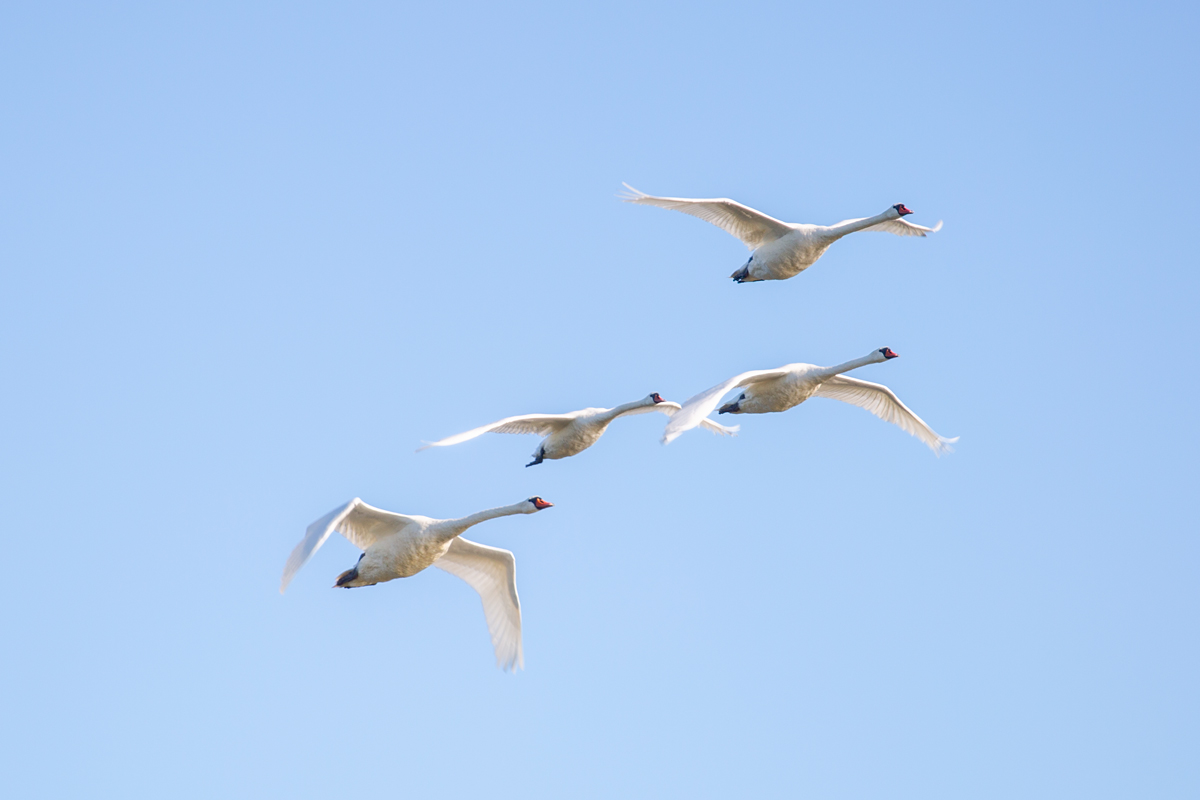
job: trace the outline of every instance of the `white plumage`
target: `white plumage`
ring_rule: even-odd
[[[720,413],[768,413],[785,411],[814,396],[832,398],[858,406],[916,436],[938,455],[951,451],[951,445],[959,439],[942,437],[910,409],[886,386],[849,377],[841,374],[860,367],[898,357],[886,346],[858,359],[833,367],[822,367],[803,363],[789,364],[777,369],[749,371],[734,376],[687,400],[680,411],[669,421],[663,436],[663,444],[669,443],[716,409],[722,398],[735,388],[745,388],[738,396],[720,408]]]
[[[861,230],[887,232],[904,236],[922,236],[941,229],[941,221],[931,228],[908,222],[902,217],[912,213],[902,204],[896,204],[874,217],[851,219],[829,226],[783,222],[728,198],[695,199],[651,196],[624,184],[628,192],[619,196],[626,202],[660,207],[689,214],[719,227],[743,241],[753,252],[745,265],[730,276],[739,283],[791,278],[809,267],[821,257],[831,244],[847,234]]]
[[[563,414],[531,414],[509,417],[437,441],[424,444],[417,452],[433,447],[453,445],[472,439],[485,433],[537,434],[545,437],[533,454],[535,460],[526,466],[538,465],[545,459],[560,459],[575,455],[593,445],[603,435],[610,423],[619,417],[658,411],[672,417],[682,407],[677,403],[663,400],[656,392],[644,398],[609,409],[589,408]],[[728,427],[709,419],[700,419],[696,423],[715,433],[722,435],[736,435],[738,426]]]
[[[531,514],[553,505],[538,497],[533,497],[515,504],[486,510],[459,519],[434,519],[422,516],[398,514],[373,507],[356,497],[308,526],[304,539],[296,546],[285,564],[280,589],[282,594],[297,573],[335,530],[364,552],[357,564],[338,577],[335,587],[350,588],[365,586],[414,575],[432,565],[457,576],[474,588],[481,598],[498,665],[506,670],[523,665],[520,606],[515,579],[515,558],[511,552],[462,539],[460,534],[472,526],[489,519],[516,514]]]

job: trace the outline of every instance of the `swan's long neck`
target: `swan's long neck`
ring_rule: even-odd
[[[888,210],[875,216],[853,221],[846,222],[838,225],[832,226],[828,228],[829,233],[835,238],[840,238],[848,234],[865,229],[885,221],[889,218]]]
[[[857,359],[852,360],[836,366],[829,367],[816,371],[817,375],[823,379],[827,379],[836,375],[842,374],[866,365],[879,362],[886,359],[877,351],[873,351],[872,353]]]
[[[624,413],[643,407],[648,404],[646,400],[639,400],[619,405],[598,415],[596,419],[606,425]]]
[[[484,510],[464,517],[446,521],[460,533],[473,526],[488,520],[500,517],[525,513],[529,501],[523,501],[510,505]]]

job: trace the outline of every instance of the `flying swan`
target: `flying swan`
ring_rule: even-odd
[[[297,572],[335,530],[363,551],[356,565],[338,576],[334,588],[356,588],[411,576],[433,565],[462,579],[478,592],[481,598],[498,665],[506,671],[523,665],[520,606],[515,581],[515,560],[512,552],[475,543],[459,536],[467,529],[489,519],[518,514],[531,514],[554,505],[536,496],[511,505],[486,510],[458,519],[436,519],[415,515],[404,515],[375,508],[356,498],[309,525],[304,538],[294,549],[284,567],[280,589],[282,595]]]
[[[424,444],[417,452],[430,448],[457,444],[487,433],[536,434],[545,437],[533,454],[534,460],[525,467],[541,464],[544,459],[560,459],[575,455],[595,444],[613,420],[619,417],[650,412],[659,412],[672,416],[681,409],[680,404],[665,400],[656,392],[642,399],[609,409],[587,408],[563,414],[530,414],[510,417],[455,435],[437,441]],[[735,435],[740,426],[728,427],[709,419],[699,418],[688,427],[693,427],[698,424],[715,433],[723,435]]]
[[[865,356],[833,367],[819,367],[811,364],[797,363],[770,370],[748,371],[735,376],[687,400],[667,424],[662,441],[666,445],[711,413],[726,394],[735,388],[744,387],[743,391],[719,409],[721,414],[766,413],[785,411],[815,396],[832,398],[861,407],[887,422],[894,424],[921,440],[939,456],[952,450],[950,446],[959,438],[946,438],[939,435],[914,413],[886,386],[849,377],[842,374],[860,367],[898,357],[890,348],[883,347]]]
[[[745,265],[730,276],[737,283],[788,279],[808,268],[820,258],[832,243],[850,233],[863,230],[887,232],[903,236],[922,236],[942,229],[941,221],[931,228],[908,222],[902,218],[912,213],[904,204],[895,204],[876,216],[842,221],[832,226],[783,222],[728,198],[696,199],[651,196],[623,183],[628,192],[619,196],[623,201],[681,211],[711,223],[742,240],[753,252]]]

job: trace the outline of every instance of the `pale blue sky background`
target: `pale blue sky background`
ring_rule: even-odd
[[[1200,647],[1197,642],[1197,257],[1197,12],[1195,4],[1018,3],[465,5],[313,4],[9,4],[0,15],[0,187],[1,487],[9,522],[0,595],[0,777],[10,796],[231,798],[360,796],[455,797],[1185,798],[1200,794]],[[417,444],[511,414],[615,405],[657,391],[679,401],[736,372],[797,361],[836,364],[887,344],[902,358],[857,373],[888,384],[943,435],[963,437],[955,454],[938,460],[916,440],[854,408],[819,399],[783,415],[745,416],[737,440],[694,432],[663,448],[659,417],[626,419],[581,457],[524,470],[536,438],[495,436],[415,456]],[[279,570],[308,523],[354,496],[393,510],[448,518],[539,494],[555,509],[476,528],[473,538],[517,553],[527,671],[497,671],[476,595],[437,570],[367,590],[330,590],[357,551],[332,539],[280,597]],[[843,240],[813,269],[788,282],[735,286],[726,278],[747,256],[735,239],[693,218],[616,201],[621,180],[660,195],[730,196],[785,220],[830,223],[903,202],[945,230],[922,241],[867,234]]]

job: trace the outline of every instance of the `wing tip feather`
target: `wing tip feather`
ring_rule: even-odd
[[[940,458],[942,455],[954,452],[952,445],[958,442],[961,437],[957,437],[950,438],[938,436],[936,445],[932,446],[935,455]]]
[[[627,191],[623,192],[619,192],[616,196],[624,202],[635,202],[649,196],[647,194],[636,189],[627,183],[621,182]]]
[[[515,647],[509,652],[502,652],[500,646],[500,642],[494,642],[493,645],[496,651],[496,666],[505,672],[515,673],[518,669],[523,670],[525,669],[523,653],[523,644],[519,637]]]

